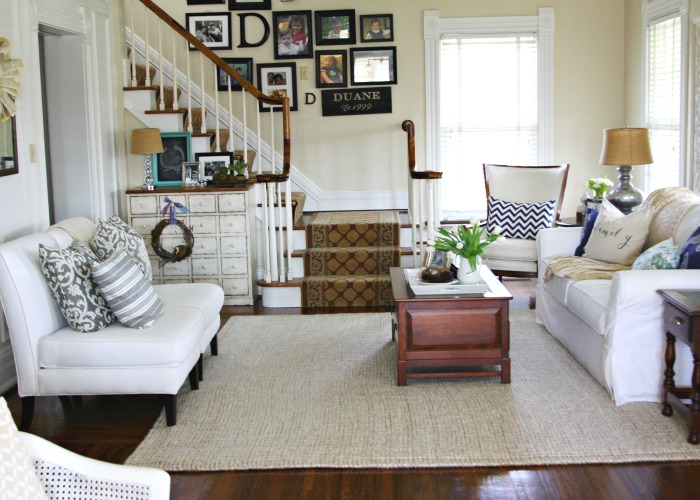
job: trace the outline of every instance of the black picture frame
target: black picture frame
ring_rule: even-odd
[[[355,20],[355,9],[346,9],[344,10],[335,10],[315,11],[315,22],[316,45],[350,45],[355,44],[356,39]],[[331,35],[331,31],[335,30],[336,19],[340,22],[337,36]]]
[[[182,163],[191,161],[191,133],[187,132],[161,132],[161,139],[164,151],[163,152],[152,155],[153,173],[154,186],[159,187],[177,187],[182,185]]]
[[[228,6],[229,10],[271,10],[271,0],[228,0]]]
[[[392,14],[378,14],[374,15],[359,15],[359,38],[362,43],[385,43],[390,41],[394,41],[394,27]],[[379,25],[379,30],[381,33],[375,31],[372,26],[376,21]]]
[[[216,4],[225,4],[227,0],[187,0],[187,5],[197,5]]]
[[[219,172],[219,168],[233,164],[233,152],[228,152],[222,151],[220,152],[203,152],[195,153],[195,159],[200,165],[200,181],[213,182],[213,175]]]
[[[200,40],[206,46],[212,50],[230,50],[232,47],[232,37],[231,12],[218,12],[212,13],[208,12],[206,13],[186,13],[186,28],[188,32]],[[191,44],[189,44],[189,50],[193,51],[197,49]]]
[[[316,65],[316,88],[330,88],[347,87],[348,52],[344,49],[334,50],[316,51],[315,59]],[[329,66],[329,58],[334,58],[334,63]],[[327,68],[333,68],[332,71]]]
[[[351,85],[376,85],[397,84],[396,47],[392,46],[390,47],[354,48],[350,48]]]
[[[274,34],[274,58],[277,60],[311,58],[313,57],[313,45],[312,14],[310,10],[302,11],[272,11],[272,22]],[[282,44],[282,38],[289,39],[289,43]],[[294,26],[301,26],[301,31],[296,32]]]
[[[252,84],[254,85],[253,66],[253,58],[222,58],[230,67],[237,71]],[[233,78],[232,78],[220,68],[218,68],[218,79],[217,77],[219,91],[228,91],[228,81],[230,78],[231,84],[231,90],[240,92],[242,90],[242,86]]]
[[[282,63],[264,63],[256,65],[257,69],[258,88],[266,95],[279,97],[286,96],[290,98],[290,111],[297,111],[298,107],[296,83],[296,63],[290,62],[284,62]],[[269,112],[272,106],[263,102],[259,102],[259,110],[262,112]]]

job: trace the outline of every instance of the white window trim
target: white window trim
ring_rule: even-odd
[[[553,74],[555,17],[553,8],[539,8],[537,16],[485,17],[473,18],[441,18],[438,11],[424,11],[424,19],[426,110],[426,159],[429,170],[437,170],[436,166],[440,165],[440,87],[439,83],[440,67],[440,42],[443,37],[471,35],[496,34],[533,34],[537,37],[538,57],[538,164],[552,164],[553,150]]]
[[[647,28],[650,23],[675,14],[680,15],[681,33],[681,87],[680,120],[679,124],[680,130],[680,166],[679,179],[682,186],[692,186],[691,159],[698,156],[693,151],[693,127],[691,127],[688,105],[689,44],[688,33],[688,0],[644,0],[642,7],[642,30],[643,34],[642,55],[642,80],[643,84],[642,107],[644,115],[644,121],[648,126],[648,109],[647,105],[648,87],[648,32]],[[645,175],[642,175],[639,184],[642,189],[646,191],[648,187]],[[696,161],[695,170],[699,168]],[[648,168],[656,168],[652,166]]]

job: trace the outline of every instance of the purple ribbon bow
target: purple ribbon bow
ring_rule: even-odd
[[[189,211],[185,206],[178,202],[174,202],[168,197],[164,198],[165,205],[160,214],[164,216],[169,215],[169,224],[176,224],[177,221],[176,216],[177,209],[178,210],[183,213],[188,213]]]

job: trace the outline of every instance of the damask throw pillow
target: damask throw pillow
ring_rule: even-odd
[[[641,254],[648,235],[650,222],[654,209],[652,205],[626,215],[621,212],[605,198],[601,210],[597,217],[590,237],[585,247],[583,257],[589,258],[601,261],[625,265],[631,265],[637,257]]]
[[[660,269],[674,269],[678,267],[679,259],[679,247],[674,243],[673,238],[669,238],[649,248],[640,254],[635,260],[631,269],[647,270]]]
[[[131,257],[124,251],[118,250],[105,261],[92,263],[93,277],[120,323],[130,328],[137,328],[142,329],[151,327],[156,320],[163,312],[163,305],[155,290]]]
[[[137,264],[150,283],[152,279],[152,269],[145,243],[142,237],[127,224],[118,217],[115,216],[108,219],[101,219],[90,243],[91,247],[99,259],[103,261],[110,257],[115,252],[120,249],[125,251]]]
[[[94,254],[83,244],[74,239],[70,246],[64,249],[52,248],[39,244],[39,258],[43,276],[59,306],[63,315],[72,329],[81,332],[92,332],[100,330],[111,324],[114,320],[114,315],[98,287],[93,283],[91,263],[97,260]]]
[[[691,235],[685,243],[680,255],[679,268],[684,269],[700,269],[700,225]]]
[[[549,228],[552,224],[555,200],[539,203],[518,203],[505,201],[489,196],[488,203],[487,231],[490,235],[498,225],[503,229],[501,235],[508,238],[535,239],[538,231],[544,228]]]

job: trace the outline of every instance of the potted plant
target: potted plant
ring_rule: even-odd
[[[229,175],[233,175],[239,180],[247,178],[245,174],[248,168],[247,164],[242,159],[238,159],[232,164],[228,165]]]

